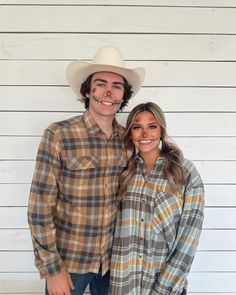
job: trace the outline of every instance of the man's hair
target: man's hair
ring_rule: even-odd
[[[80,90],[81,96],[83,97],[79,100],[84,103],[85,109],[88,109],[89,105],[89,98],[85,96],[91,92],[91,82],[93,74],[91,74],[82,84]],[[123,101],[121,104],[119,111],[120,111],[126,106],[127,106],[129,100],[132,94],[131,88],[133,88],[123,76],[124,82],[124,90]]]

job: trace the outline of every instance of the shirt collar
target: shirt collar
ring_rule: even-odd
[[[103,132],[94,119],[91,115],[89,111],[87,110],[86,110],[83,115],[85,124],[89,134],[92,135],[98,135],[99,133],[102,134]],[[113,124],[113,136],[115,136],[119,135],[119,125],[116,119],[114,117]]]
[[[144,165],[144,161],[138,152],[135,157],[135,161],[140,162],[138,163],[143,163]],[[165,157],[161,156],[156,160],[156,163],[160,161],[161,163],[164,162],[164,158]]]
[[[161,171],[165,161],[164,157],[160,156],[156,161],[152,170],[148,178],[151,177],[155,177],[159,170],[160,171]],[[144,166],[144,162],[139,153],[138,153],[135,158],[136,165],[138,170],[141,171],[142,174],[144,174],[144,170],[145,170]]]

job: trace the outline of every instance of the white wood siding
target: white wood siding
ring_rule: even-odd
[[[195,295],[226,294],[236,295],[236,86],[236,0],[49,0],[1,0],[0,5],[0,295],[43,295],[44,282],[40,280],[33,263],[33,255],[26,214],[29,191],[37,148],[43,129],[51,122],[70,117],[83,111],[83,105],[77,101],[65,78],[65,71],[69,62],[75,59],[89,60],[100,46],[108,44],[119,47],[129,67],[144,66],[147,73],[143,88],[118,118],[124,125],[128,112],[137,104],[144,101],[156,101],[166,113],[169,133],[183,149],[186,157],[194,161],[202,176],[206,192],[206,205],[204,227],[196,257],[189,275],[189,294]]]

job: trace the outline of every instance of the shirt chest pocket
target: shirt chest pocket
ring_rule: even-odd
[[[169,193],[163,192],[159,192],[156,198],[154,207],[153,222],[153,226],[155,233],[163,235],[170,248],[175,239],[179,222],[180,222],[182,211],[183,204],[183,200],[181,197],[173,195]]]
[[[80,185],[85,182],[84,181],[94,177],[98,170],[100,165],[98,159],[94,156],[83,156],[85,157],[71,158],[65,159],[62,170],[61,178],[61,182],[65,184],[69,184]]]
[[[89,200],[87,196],[91,187],[96,187],[99,183],[100,170],[99,167],[99,161],[96,157],[88,155],[90,156],[79,157],[77,158],[68,158],[64,160],[62,172],[60,178],[59,187],[60,185],[61,198],[65,200],[69,203],[76,207],[80,208],[80,212],[84,211],[82,208],[86,205]]]

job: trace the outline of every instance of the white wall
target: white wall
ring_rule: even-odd
[[[119,47],[130,67],[145,66],[147,74],[143,89],[119,117],[120,122],[124,123],[129,110],[142,101],[155,101],[162,107],[166,114],[169,132],[181,146],[186,156],[195,162],[202,176],[206,190],[206,213],[204,228],[199,247],[189,278],[189,294],[202,295],[219,294],[217,295],[236,294],[236,105],[236,4],[235,0],[97,0],[24,0],[2,0],[0,6],[0,294],[43,294],[43,281],[40,281],[33,263],[33,256],[26,215],[29,188],[32,175],[37,147],[43,130],[49,123],[72,116],[83,111],[83,105],[77,102],[65,79],[65,70],[70,61],[76,59],[89,60],[100,46],[108,44]]]

